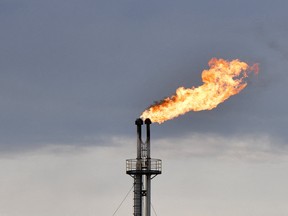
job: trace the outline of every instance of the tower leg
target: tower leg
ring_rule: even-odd
[[[134,216],[142,216],[142,175],[136,175],[134,178]]]
[[[151,177],[150,175],[146,175],[146,188],[147,186],[146,191],[146,216],[151,216]]]

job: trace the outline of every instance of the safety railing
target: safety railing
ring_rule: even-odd
[[[141,171],[145,172],[149,171],[157,173],[161,173],[162,171],[162,161],[159,159],[130,159],[126,160],[126,171],[127,173],[132,172],[141,172]]]

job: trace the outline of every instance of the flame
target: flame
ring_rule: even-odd
[[[245,79],[251,71],[258,73],[258,64],[255,64],[251,67],[246,63],[236,59],[229,62],[223,59],[212,58],[209,62],[210,69],[202,71],[202,80],[204,84],[196,88],[195,87],[189,88],[180,87],[176,90],[176,94],[161,101],[151,106],[141,114],[143,115],[139,116],[143,119],[149,118],[153,122],[162,123],[167,120],[169,120],[184,114],[190,111],[195,111],[210,110],[217,107],[221,103],[223,102],[231,96],[237,94],[247,86]]]

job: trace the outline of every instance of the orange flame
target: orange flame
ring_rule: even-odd
[[[258,64],[249,67],[248,64],[237,59],[229,62],[223,59],[212,58],[209,62],[210,69],[202,71],[202,80],[204,84],[196,88],[195,87],[189,88],[180,87],[176,90],[176,94],[161,101],[153,105],[143,112],[141,116],[142,119],[150,118],[152,122],[162,123],[167,120],[169,120],[184,114],[190,111],[195,111],[210,110],[217,107],[221,103],[223,102],[231,96],[237,94],[247,86],[247,83],[244,79],[248,77],[248,73],[252,71],[258,74]]]

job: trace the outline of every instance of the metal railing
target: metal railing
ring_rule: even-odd
[[[127,160],[126,161],[126,172],[135,171],[139,171],[143,170],[152,171],[160,172],[161,174],[162,168],[162,161],[159,159],[138,159],[140,160],[134,159],[129,159]]]

